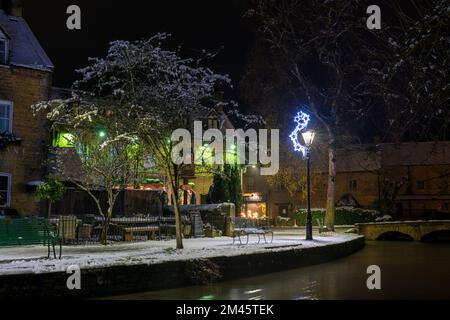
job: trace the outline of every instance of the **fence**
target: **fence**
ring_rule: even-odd
[[[90,244],[118,242],[124,241],[129,242],[155,240],[161,240],[174,237],[175,233],[175,216],[164,217],[160,216],[113,217],[109,219],[96,215],[91,215],[77,216],[71,215],[69,216],[61,216],[53,217],[48,221],[52,227],[57,229],[64,244]],[[189,225],[190,222],[186,216],[182,216],[183,225]]]

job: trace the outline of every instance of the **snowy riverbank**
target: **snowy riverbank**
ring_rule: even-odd
[[[46,248],[42,246],[8,247],[0,248],[0,275],[17,274],[36,274],[54,272],[65,272],[70,265],[77,265],[82,269],[101,268],[114,266],[145,265],[156,264],[171,261],[178,261],[205,258],[239,256],[260,253],[265,253],[290,250],[294,248],[305,249],[312,247],[321,247],[345,242],[356,238],[358,236],[352,235],[337,234],[326,236],[316,236],[314,241],[304,241],[302,235],[284,235],[280,233],[275,235],[273,244],[258,243],[253,237],[248,245],[233,245],[231,239],[226,237],[218,238],[184,239],[184,250],[175,250],[175,241],[153,241],[138,243],[123,243],[106,246],[97,245],[93,246],[64,246],[62,260],[45,259]]]
[[[153,241],[138,243],[122,243],[109,246],[64,246],[62,259],[45,259],[46,248],[41,246],[0,248],[0,298],[13,297],[28,298],[73,297],[81,298],[110,296],[129,293],[174,288],[218,281],[235,279],[322,263],[347,256],[364,247],[364,237],[347,234],[336,234],[324,236],[316,236],[314,241],[305,242],[303,232],[297,229],[286,232],[276,231],[273,244],[258,244],[255,238],[247,245],[233,245],[231,238],[184,239],[184,250],[175,250],[175,241]],[[67,268],[74,265],[80,266],[81,290],[69,290],[67,284],[68,277]]]

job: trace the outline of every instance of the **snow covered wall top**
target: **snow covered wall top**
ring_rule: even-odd
[[[53,71],[54,67],[51,61],[44,51],[36,38],[26,22],[23,18],[14,16],[7,15],[4,11],[0,10],[0,29],[5,32],[9,39],[9,64],[33,69],[51,72]]]

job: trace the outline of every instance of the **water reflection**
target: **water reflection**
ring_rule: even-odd
[[[328,263],[260,276],[208,285],[149,292],[117,297],[119,299],[224,299],[238,300],[291,299],[299,300],[308,299],[450,299],[450,244],[431,244],[416,242],[367,242],[366,248],[348,257]],[[380,266],[382,274],[382,290],[369,291],[366,286],[367,275],[366,271],[368,266],[374,264]]]

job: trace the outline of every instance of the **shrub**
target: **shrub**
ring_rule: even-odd
[[[337,207],[336,210],[336,218],[335,225],[352,225],[358,223],[362,223],[375,222],[377,218],[381,216],[380,212],[373,210],[357,208],[349,207]],[[318,225],[318,219],[323,222],[325,215],[325,209],[311,209],[312,213],[313,225]],[[306,217],[307,209],[300,209],[295,212],[293,218],[297,219],[299,225],[306,225]]]
[[[58,180],[52,179],[48,179],[38,187],[36,191],[36,195],[39,200],[48,200],[48,219],[51,215],[51,207],[54,202],[62,199],[66,190],[64,184]]]

